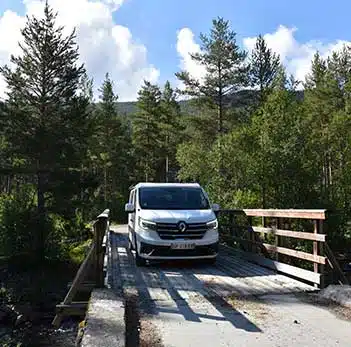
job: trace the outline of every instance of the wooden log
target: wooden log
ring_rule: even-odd
[[[254,227],[253,226],[253,231],[257,233],[270,233],[274,234],[278,236],[282,236],[299,239],[316,241],[325,242],[326,240],[326,235],[324,234],[319,234],[308,232],[304,232],[285,230],[272,228]]]

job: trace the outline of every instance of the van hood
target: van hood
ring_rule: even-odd
[[[143,219],[155,222],[162,223],[178,223],[179,221],[183,221],[187,223],[203,223],[208,222],[213,220],[217,217],[212,210],[149,210],[140,210],[140,215]]]

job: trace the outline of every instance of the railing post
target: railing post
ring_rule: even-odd
[[[262,216],[261,219],[262,227],[266,227],[266,220],[264,216]],[[263,238],[266,242],[267,240],[267,234],[264,233],[263,236]],[[262,238],[262,233],[261,236]]]
[[[254,244],[255,243],[251,242],[255,240],[254,233],[252,229],[252,224],[253,224],[251,215],[250,217],[249,215],[248,220],[249,225],[248,228],[248,250],[251,252],[253,252],[254,246]]]
[[[318,241],[313,241],[313,255],[316,256],[318,255]],[[315,220],[313,221],[314,225],[314,234],[318,234],[318,225],[319,221],[317,220]],[[314,271],[315,273],[319,273],[319,268],[318,263],[315,262],[313,263],[314,267]],[[315,287],[318,287],[317,283],[316,285],[315,283]]]
[[[325,269],[324,264],[319,264],[319,269],[321,276],[320,283],[320,287],[322,290],[325,286]],[[324,244],[323,242],[319,242],[319,255],[324,256]],[[323,220],[319,220],[319,233],[323,233]]]
[[[103,239],[106,231],[108,218],[104,216],[99,216],[97,220],[94,224],[94,235],[95,251],[94,260],[95,264],[94,265],[95,279],[96,287],[100,288],[104,286],[103,264],[104,260],[104,254],[102,244]]]
[[[281,220],[278,216],[276,219],[276,229],[281,229]],[[275,236],[275,247],[279,247],[280,243],[279,240],[280,242],[280,236],[276,235]],[[275,258],[278,262],[279,260],[279,252],[276,252],[275,254]]]
[[[234,218],[234,214],[235,213],[231,212],[229,214],[229,230],[230,228],[229,236],[235,236],[233,237],[237,236],[234,234],[236,234]]]

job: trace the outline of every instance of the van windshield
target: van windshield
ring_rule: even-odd
[[[210,205],[208,200],[200,188],[184,187],[141,187],[139,190],[139,204],[142,209],[174,210],[190,210],[209,209]]]

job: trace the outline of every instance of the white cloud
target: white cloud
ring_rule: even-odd
[[[293,74],[295,78],[301,81],[304,81],[306,76],[310,71],[311,66],[311,62],[317,50],[323,58],[327,58],[332,52],[340,50],[344,44],[351,44],[351,42],[341,40],[337,40],[334,42],[326,44],[320,41],[313,40],[303,43],[298,42],[293,35],[298,30],[295,28],[290,28],[280,25],[275,32],[263,35],[269,48],[270,48],[275,52],[279,54],[282,62],[285,66],[289,74]],[[254,48],[256,37],[244,38],[243,42],[245,49],[250,51]]]
[[[124,0],[50,0],[49,3],[58,14],[58,25],[65,25],[65,33],[70,33],[75,26],[80,54],[80,59],[85,65],[89,76],[94,78],[95,92],[100,86],[107,71],[115,84],[115,88],[121,101],[135,100],[139,89],[145,79],[155,83],[159,77],[159,70],[147,62],[147,50],[145,46],[135,42],[129,29],[114,22],[112,14],[123,4]],[[21,40],[20,29],[25,24],[25,18],[11,11],[6,11],[0,18],[0,66],[8,63],[10,54],[19,54],[17,42]],[[23,0],[27,14],[40,17],[43,13],[44,2],[40,0]],[[0,97],[4,95],[3,81],[0,80]]]
[[[280,55],[281,60],[286,68],[288,73],[294,75],[297,80],[304,81],[306,76],[310,71],[312,59],[317,49],[323,58],[327,58],[332,52],[340,50],[344,44],[351,44],[351,42],[339,40],[329,43],[324,43],[320,41],[313,40],[305,42],[298,42],[294,36],[298,28],[289,28],[281,24],[274,33],[267,33],[263,35],[269,48]],[[200,47],[195,41],[193,32],[188,28],[182,28],[177,35],[177,49],[180,59],[180,68],[188,71],[192,76],[200,79],[205,76],[205,69],[192,60],[189,53],[195,53],[200,51]],[[248,37],[243,39],[243,45],[246,50],[250,51],[254,48],[257,37]]]
[[[195,41],[193,32],[188,28],[183,28],[177,32],[177,44],[176,46],[178,54],[180,57],[180,67],[181,69],[189,72],[191,76],[200,80],[205,77],[206,71],[203,66],[202,66],[197,63],[191,58],[190,54],[199,53],[200,51],[200,46]],[[179,85],[179,89],[183,87],[182,85]]]

